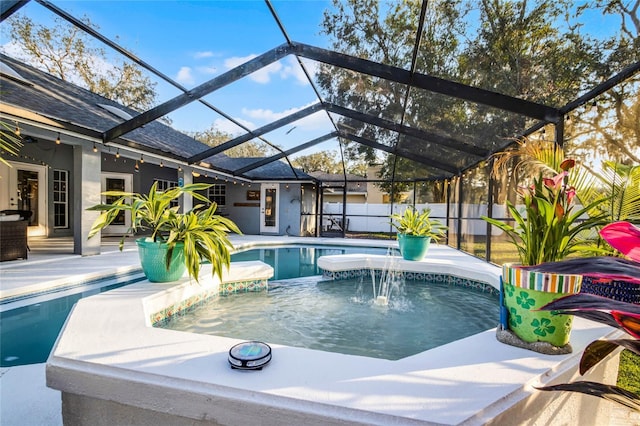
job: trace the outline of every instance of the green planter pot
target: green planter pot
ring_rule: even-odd
[[[142,268],[145,275],[150,282],[167,282],[176,281],[184,275],[186,270],[186,266],[184,260],[184,248],[183,243],[177,243],[173,251],[169,269],[166,268],[166,261],[168,249],[166,243],[149,241],[145,238],[141,238],[136,240],[137,245]]]
[[[504,304],[508,312],[508,327],[521,339],[526,342],[546,342],[557,347],[562,347],[569,343],[573,317],[569,315],[555,315],[548,311],[538,311],[541,307],[558,298],[579,292],[582,280],[582,275],[542,273],[524,270],[515,265],[505,264],[503,268]]]
[[[431,237],[409,235],[397,233],[397,237],[400,251],[404,260],[417,261],[424,258],[429,248]]]

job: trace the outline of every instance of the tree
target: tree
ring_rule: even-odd
[[[342,164],[338,159],[339,157],[335,151],[319,151],[312,154],[300,156],[292,160],[291,162],[294,167],[299,168],[307,172],[320,172],[332,174],[343,174],[343,169]]]
[[[141,68],[134,64],[107,58],[104,49],[95,46],[87,34],[75,26],[67,24],[59,18],[55,18],[53,27],[48,27],[35,23],[29,17],[19,15],[10,17],[10,36],[12,44],[18,47],[17,58],[63,80],[72,82],[95,93],[138,111],[149,110],[154,104],[156,99],[155,84],[143,74]],[[86,16],[83,21],[86,25],[98,29]]]
[[[234,157],[238,158],[243,157],[265,157],[273,155],[276,153],[277,149],[266,144],[255,141],[249,141],[224,151],[224,153],[230,157]],[[203,143],[213,147],[220,145],[234,138],[233,135],[220,130],[215,127],[213,123],[209,129],[199,132],[185,132],[186,134]]]

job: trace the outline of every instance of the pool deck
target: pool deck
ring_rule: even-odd
[[[117,251],[117,242],[106,241],[103,247],[103,254],[99,256],[84,257],[72,254],[66,249],[40,251],[34,243],[28,261],[0,262],[0,301],[26,295],[62,285],[66,282],[91,279],[112,274],[118,271],[139,269],[137,251],[132,243],[127,243],[123,252]],[[44,363],[27,366],[4,368],[0,369],[0,425],[62,425],[61,412],[60,392],[46,387]],[[244,248],[262,245],[273,245],[305,243],[310,244],[318,243],[363,246],[395,246],[395,241],[324,239],[287,237],[232,236],[232,241],[236,247]],[[446,247],[437,246],[433,251],[443,262],[448,257],[455,258],[465,256],[465,262],[478,262],[478,267],[487,267],[486,263]],[[634,424],[640,420],[627,410],[616,410],[610,424]]]

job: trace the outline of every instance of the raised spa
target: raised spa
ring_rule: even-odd
[[[163,284],[143,282],[80,300],[71,314],[47,363],[47,385],[62,392],[63,418],[66,424],[209,425],[274,425],[293,424],[316,425],[447,425],[585,423],[607,422],[609,404],[593,397],[535,391],[533,386],[576,379],[580,354],[588,343],[602,336],[617,337],[611,328],[576,318],[572,335],[573,355],[545,356],[498,342],[492,329],[397,360],[392,360],[344,354],[271,343],[272,359],[262,371],[245,371],[229,368],[229,349],[243,340],[236,338],[188,333],[153,327],[155,321],[193,303],[206,295],[240,282],[238,289],[259,286],[263,275],[270,268],[262,263],[234,265],[224,284],[211,280],[199,286],[190,284],[188,278],[179,283]],[[498,286],[500,269],[447,247],[431,247],[428,258],[420,262],[400,262],[404,272],[446,274]],[[376,255],[348,255],[336,257],[321,268],[335,276],[375,265]],[[617,373],[617,356],[613,354],[581,379],[612,383]]]

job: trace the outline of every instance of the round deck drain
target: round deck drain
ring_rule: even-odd
[[[251,370],[260,370],[264,366],[270,362],[272,356],[270,346],[265,343],[256,341],[251,341],[247,342],[244,342],[234,345],[229,351],[228,361],[233,369]]]

